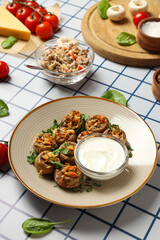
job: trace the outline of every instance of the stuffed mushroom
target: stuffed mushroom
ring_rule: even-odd
[[[33,143],[33,147],[34,151],[38,154],[43,151],[47,150],[56,149],[58,146],[53,136],[52,136],[48,133],[44,133],[40,134],[36,135],[36,136]]]
[[[88,131],[83,131],[78,135],[77,139],[77,143],[78,142],[84,137],[92,134],[94,132]]]
[[[76,134],[74,130],[72,129],[67,129],[64,127],[57,127],[59,128],[55,128],[52,132],[53,132],[53,136],[57,143],[59,145],[63,144],[66,141],[70,141],[75,142],[76,138]]]
[[[74,142],[66,142],[62,144],[59,148],[61,150],[59,156],[60,159],[62,163],[68,163],[72,165],[75,164],[74,149],[75,151],[76,143]]]
[[[107,117],[102,115],[95,115],[91,116],[87,121],[86,119],[85,127],[86,131],[90,131],[94,133],[101,133],[105,131],[109,126],[109,121]]]
[[[46,175],[53,174],[55,169],[55,164],[54,164],[55,162],[60,163],[60,160],[57,155],[56,156],[53,152],[49,151],[44,151],[42,152],[36,157],[35,162],[35,166],[37,169],[40,175]]]
[[[83,178],[83,174],[76,165],[72,166],[70,164],[66,164],[60,169],[56,169],[54,173],[54,179],[56,183],[60,186],[64,188],[70,188],[79,187],[81,185]]]
[[[82,119],[82,115],[79,111],[75,110],[72,111],[62,119],[62,126],[67,128],[70,129],[76,130],[76,129],[80,128],[82,124],[81,119]]]
[[[125,145],[127,141],[125,132],[117,126],[118,127],[111,127],[105,130],[104,133],[107,134],[111,135],[119,139],[120,139]]]

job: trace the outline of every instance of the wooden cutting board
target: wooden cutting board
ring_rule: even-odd
[[[113,22],[108,19],[104,20],[100,17],[97,11],[97,7],[98,3],[94,4],[91,8],[87,10],[82,20],[81,27],[82,34],[85,40],[93,49],[96,53],[103,57],[115,62],[126,65],[143,67],[147,66],[151,67],[152,66],[160,66],[160,53],[152,53],[144,50],[136,43],[130,46],[121,46],[117,43],[115,39],[119,33],[123,32],[127,32],[132,34],[136,36],[137,34],[137,29],[133,22],[133,17],[130,12],[128,8],[128,3],[129,5],[130,0],[109,0],[111,5],[117,4],[121,4],[125,8],[126,12],[126,17],[122,21],[118,22]],[[148,13],[152,16],[157,17],[160,13],[160,0],[147,0],[148,4]]]

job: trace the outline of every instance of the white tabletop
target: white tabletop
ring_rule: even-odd
[[[160,165],[158,162],[154,173],[151,178],[141,190],[132,197],[114,205],[95,209],[74,209],[56,205],[45,201],[39,198],[25,188],[17,179],[13,173],[9,165],[0,166],[0,239],[15,240],[33,239],[32,236],[25,234],[21,226],[24,220],[32,217],[49,219],[53,221],[58,221],[68,219],[72,219],[72,221],[62,226],[58,227],[43,236],[43,239],[54,239],[59,240],[63,239],[96,240],[128,240],[135,239],[160,240]],[[138,113],[147,123],[151,128],[156,138],[158,149],[160,148],[160,105],[156,100],[152,94],[151,87],[153,74],[157,68],[139,68],[121,65],[110,61],[101,57],[96,54],[93,68],[86,78],[76,85],[64,86],[57,85],[48,81],[46,77],[36,70],[29,70],[23,64],[34,64],[34,54],[29,55],[21,54],[11,55],[0,53],[0,60],[8,63],[10,70],[9,77],[4,80],[0,80],[0,98],[7,103],[10,112],[9,116],[0,119],[0,139],[9,140],[12,133],[15,127],[22,118],[29,112],[36,107],[51,100],[68,96],[87,95],[100,97],[105,90],[112,89],[120,91],[126,98],[128,102],[128,107]],[[58,29],[54,35],[55,38],[62,36],[68,35],[82,41],[83,39],[81,32],[81,20],[84,14],[96,1],[84,0],[60,0],[59,2],[61,9],[61,21]],[[49,0],[37,0],[46,7],[53,5],[57,1]]]

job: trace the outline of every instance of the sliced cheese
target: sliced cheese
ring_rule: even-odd
[[[19,39],[28,41],[30,39],[30,35],[31,33],[26,26],[22,23],[13,15],[3,6],[0,6],[0,35],[5,36],[14,36],[18,38]]]

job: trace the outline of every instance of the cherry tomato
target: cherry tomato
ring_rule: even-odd
[[[39,5],[36,1],[32,1],[30,0],[26,2],[28,6],[34,7],[34,8],[39,6]]]
[[[41,23],[37,25],[37,26],[35,30],[36,34],[43,40],[47,40],[51,38],[53,34],[53,30],[51,24],[45,21]]]
[[[57,16],[53,14],[54,15],[49,14],[45,14],[44,16],[45,20],[46,21],[50,23],[52,25],[53,31],[58,27],[59,21]]]
[[[39,6],[35,8],[35,10],[43,14],[43,15],[47,13],[47,10],[44,8]]]
[[[145,12],[139,12],[135,14],[133,18],[133,21],[136,27],[137,27],[139,23],[141,20],[146,18],[150,16]]]
[[[3,79],[8,76],[9,72],[9,67],[7,63],[3,61],[0,61],[0,79]]]
[[[0,165],[4,164],[4,163],[8,162],[8,148],[5,144],[1,143],[0,144]]]
[[[24,24],[25,24],[25,20],[30,14],[31,16],[32,11],[31,8],[25,6],[22,8],[18,9],[18,11],[16,13],[16,17]]]
[[[35,33],[36,26],[39,24],[40,16],[39,14],[35,12],[35,13],[32,14],[28,16],[25,20],[25,26],[33,33]]]
[[[15,16],[18,9],[22,7],[21,6],[19,3],[15,2],[10,2],[12,3],[8,3],[6,7],[7,10]]]

